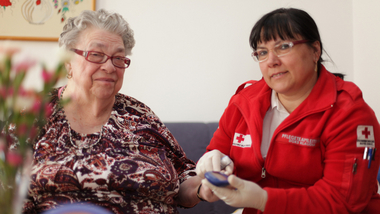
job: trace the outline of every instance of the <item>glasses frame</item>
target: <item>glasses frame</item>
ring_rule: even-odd
[[[115,67],[125,69],[129,67],[131,62],[132,61],[128,58],[126,57],[122,57],[125,58],[124,63],[127,65],[125,66],[119,66],[114,64],[113,59],[121,56],[109,56],[106,54],[102,52],[94,51],[85,51],[77,49],[72,48],[70,50],[79,55],[85,57],[86,60],[92,63],[98,64],[102,64],[106,63],[110,58],[112,63]],[[103,62],[95,62],[91,61],[88,59],[89,53],[96,53],[103,54],[107,57],[105,61]]]
[[[277,55],[276,52],[273,51],[274,49],[274,48],[270,49],[268,49],[268,53],[271,49],[276,55],[277,57],[281,57],[285,55],[286,55],[291,52],[291,50],[295,45],[300,44],[307,43],[311,41],[309,40],[297,40],[299,41],[294,41],[288,42],[288,43],[290,47],[290,48],[289,52],[285,53],[286,54]],[[259,60],[257,57],[258,54],[256,50],[251,53],[252,58],[257,62],[263,62],[267,60],[268,58],[268,57],[262,60]],[[282,43],[277,45],[276,44],[275,49],[278,45],[284,44]]]

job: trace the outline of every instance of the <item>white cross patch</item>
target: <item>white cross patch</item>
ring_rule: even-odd
[[[251,147],[252,143],[252,142],[251,138],[249,134],[247,135],[242,134],[238,133],[235,133],[234,136],[233,142],[233,146],[241,147],[242,148],[246,148]]]
[[[357,128],[357,147],[373,147],[375,146],[373,126],[365,125],[359,125]]]

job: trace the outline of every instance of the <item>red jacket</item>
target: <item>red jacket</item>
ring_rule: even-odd
[[[377,182],[376,178],[380,162],[380,151],[375,152],[375,158],[368,169],[369,160],[363,160],[364,144],[380,147],[380,126],[372,109],[364,102],[360,89],[353,83],[344,81],[330,73],[322,66],[318,81],[310,94],[279,126],[274,132],[265,162],[261,154],[260,149],[262,137],[262,129],[264,116],[271,104],[271,90],[264,80],[256,81],[250,81],[251,85],[245,88],[240,87],[237,92],[231,99],[219,123],[219,127],[207,148],[208,151],[217,149],[231,157],[235,165],[235,173],[238,177],[255,182],[265,189],[268,194],[268,199],[265,209],[265,213],[293,213],[316,213],[320,214],[333,213],[380,213],[380,196],[377,192]],[[243,213],[257,213],[255,209],[245,209]]]

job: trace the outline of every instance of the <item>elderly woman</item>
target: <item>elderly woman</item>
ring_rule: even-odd
[[[24,213],[39,213],[69,203],[88,203],[100,206],[114,213],[178,213],[176,206],[192,207],[199,202],[196,192],[201,180],[195,174],[195,163],[189,160],[171,133],[149,107],[134,98],[118,93],[122,86],[125,69],[130,65],[131,60],[127,57],[135,43],[133,33],[128,24],[119,14],[100,11],[84,11],[79,16],[69,19],[59,39],[59,45],[75,53],[67,65],[68,77],[67,85],[52,91],[52,103],[54,111],[34,144],[34,159],[28,197],[24,209]],[[70,98],[70,102],[66,105],[62,106],[60,101]]]
[[[347,82],[327,71],[322,64],[322,44],[317,26],[312,18],[304,11],[292,8],[286,9],[281,8],[264,15],[253,27],[250,37],[250,44],[253,49],[252,56],[259,65],[264,79],[257,81],[250,81],[240,87],[232,98],[219,123],[219,127],[207,148],[208,152],[199,160],[196,171],[202,178],[207,171],[220,170],[220,158],[227,155],[234,161],[225,170],[226,174],[235,174],[228,177],[229,188],[217,187],[206,180],[202,181],[200,196],[207,200],[215,200],[216,196],[232,206],[245,207],[243,213],[293,213],[380,213],[380,196],[377,192],[376,174],[379,168],[380,154],[375,152],[380,146],[380,126],[372,109],[364,102],[360,89],[351,82]]]

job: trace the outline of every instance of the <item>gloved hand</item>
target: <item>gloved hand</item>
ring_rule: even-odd
[[[221,168],[221,159],[226,156],[226,155],[222,153],[218,150],[213,150],[203,155],[199,160],[196,167],[196,172],[199,177],[204,178],[204,176],[205,172],[210,171],[220,171],[222,170],[225,174],[229,175],[233,173],[234,166],[233,162],[228,157],[223,160],[226,160],[231,163],[223,170]]]
[[[199,195],[200,197],[208,202],[214,202],[220,200],[211,190],[210,188],[204,185],[202,185],[200,189]]]
[[[213,185],[205,179],[202,180],[202,184],[210,188],[213,193],[227,204],[234,207],[241,207],[254,208],[259,210],[264,211],[265,207],[268,197],[267,192],[255,183],[253,182],[244,180],[239,178],[234,175],[231,175],[227,178],[230,185],[229,187],[217,187]]]

